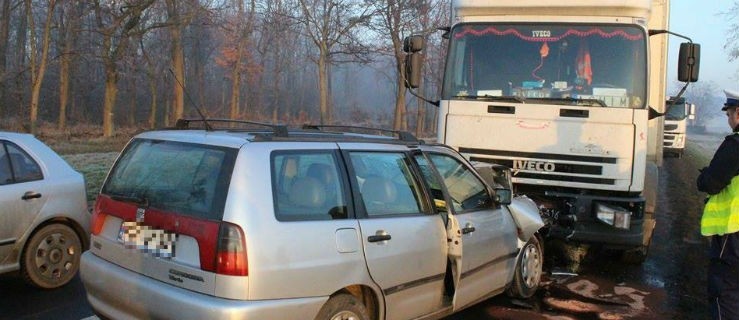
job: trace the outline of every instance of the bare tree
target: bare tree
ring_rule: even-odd
[[[726,32],[727,36],[724,48],[727,52],[730,62],[738,58],[739,58],[739,35],[736,31],[739,27],[739,2],[734,1],[731,8],[727,11],[721,14],[727,19],[722,20],[731,22]]]
[[[6,94],[6,87],[4,79],[6,79],[6,70],[9,42],[11,7],[11,0],[2,0],[0,3],[0,117],[3,113]]]
[[[393,126],[394,130],[407,130],[406,98],[405,97],[405,72],[404,63],[405,55],[403,51],[403,35],[409,35],[412,29],[412,22],[409,18],[412,9],[410,0],[384,0],[375,2],[378,7],[378,13],[374,27],[380,35],[384,35],[389,36],[389,44],[382,51],[391,56],[394,62],[395,75],[396,102],[395,102]]]
[[[46,71],[50,41],[50,36],[54,11],[56,4],[56,0],[48,0],[46,8],[46,13],[43,28],[43,33],[41,39],[37,39],[36,23],[34,17],[32,4],[32,0],[25,0],[26,14],[30,31],[30,60],[31,82],[30,119],[30,132],[35,134],[37,123],[39,98],[41,89],[41,85]],[[37,46],[39,45],[38,41],[41,41],[40,58]]]
[[[249,47],[252,42],[251,35],[254,29],[256,6],[255,0],[251,0],[247,14],[243,0],[235,0],[233,4],[235,7],[235,14],[228,19],[225,26],[226,32],[221,54],[217,61],[222,66],[229,69],[229,76],[231,80],[231,93],[229,105],[229,117],[236,120],[242,116],[241,103],[241,92],[242,82],[244,74],[249,72],[249,69],[253,69],[253,59]]]
[[[71,67],[74,59],[77,55],[74,51],[74,47],[77,37],[83,11],[84,4],[68,1],[64,1],[60,6],[58,39],[60,55],[59,68],[59,105],[58,128],[64,130],[67,125],[67,111],[70,98],[70,88],[72,68]]]
[[[348,0],[298,0],[301,8],[301,16],[296,18],[303,24],[306,35],[314,44],[318,52],[314,61],[318,68],[320,124],[332,123],[333,112],[331,104],[330,91],[330,65],[337,62],[336,55],[347,55],[358,58],[367,53],[367,49],[363,44],[358,35],[358,27],[368,23],[373,13],[372,8],[358,1]]]
[[[119,7],[113,5],[107,6],[105,2],[102,6],[100,0],[96,0],[94,5],[98,31],[103,36],[103,44],[101,48],[101,56],[105,70],[105,94],[103,108],[103,136],[108,137],[113,136],[114,109],[117,97],[119,74],[117,64],[130,45],[131,38],[136,35],[137,27],[144,11],[153,4],[155,0],[147,0],[133,1]]]

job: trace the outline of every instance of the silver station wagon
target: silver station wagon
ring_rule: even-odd
[[[505,176],[506,171],[488,170],[486,179],[455,151],[443,145],[429,145],[402,131],[389,136],[352,133],[344,127],[310,126],[293,130],[280,125],[251,124],[242,129],[230,123],[226,129],[211,129],[227,120],[210,119],[200,130],[203,120],[180,120],[176,129],[141,133],[131,140],[111,170],[98,197],[93,212],[91,247],[82,257],[81,274],[91,306],[102,318],[239,319],[398,319],[439,318],[506,290],[514,296],[529,297],[537,290],[542,270],[542,249],[536,232],[542,224],[535,206],[525,198],[511,199],[510,185],[492,186],[488,182]]]

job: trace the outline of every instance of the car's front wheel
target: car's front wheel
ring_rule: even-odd
[[[343,293],[331,297],[321,309],[315,320],[369,320],[368,312],[366,308],[357,298],[350,294]]]
[[[69,282],[75,275],[79,268],[82,248],[81,241],[75,232],[69,227],[63,224],[56,223],[47,225],[36,231],[26,243],[21,260],[21,273],[24,279],[29,283],[40,288],[49,289],[60,287]]]
[[[513,281],[511,285],[508,289],[508,294],[513,297],[524,298],[528,298],[534,295],[540,284],[543,267],[543,252],[541,244],[536,235],[533,235],[523,247],[517,259]]]

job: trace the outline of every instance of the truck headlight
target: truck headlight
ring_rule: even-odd
[[[605,204],[601,203],[596,203],[595,206],[596,215],[597,219],[605,223],[621,229],[630,229],[630,222],[632,213],[629,211],[619,207]]]

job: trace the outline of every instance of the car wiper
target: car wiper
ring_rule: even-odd
[[[451,98],[463,99],[478,100],[493,101],[514,102],[521,103],[525,103],[525,98],[518,96],[497,96],[483,95],[479,96],[471,95],[456,95]]]
[[[562,98],[536,98],[536,100],[541,100],[561,102],[564,104],[582,106],[593,106],[608,107],[608,105],[603,101],[599,99],[583,99],[568,97]]]
[[[110,195],[111,199],[118,201],[127,202],[136,204],[140,205],[144,207],[148,207],[149,205],[149,200],[145,197],[132,196],[116,195]]]

